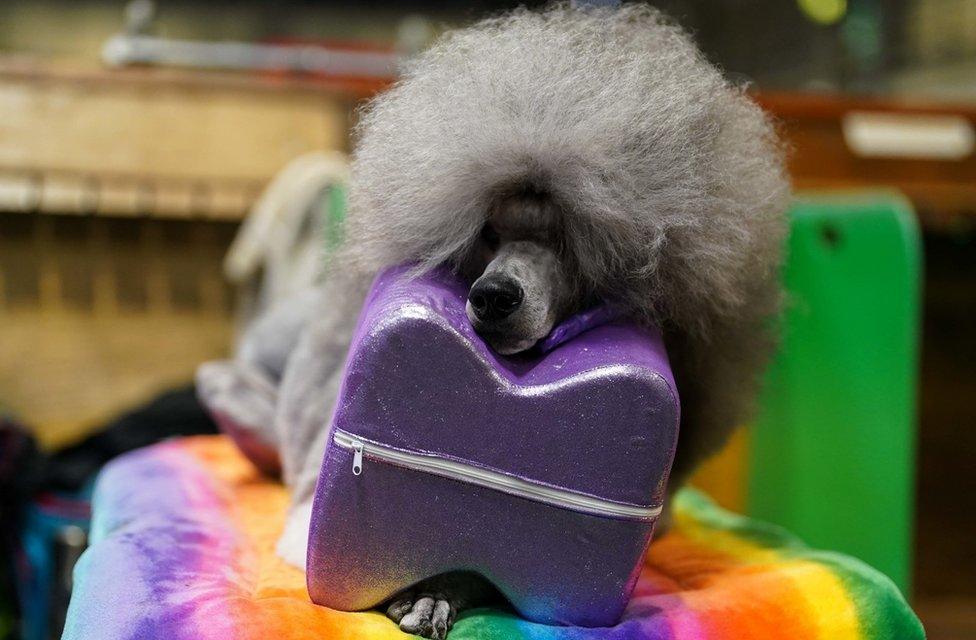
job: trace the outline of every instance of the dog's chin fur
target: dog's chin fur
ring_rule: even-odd
[[[699,460],[719,448],[732,428],[747,418],[757,376],[771,349],[780,297],[777,277],[789,190],[773,126],[742,88],[730,84],[701,55],[686,34],[649,7],[639,5],[582,11],[560,4],[540,13],[521,10],[449,34],[410,64],[399,82],[365,108],[358,126],[346,246],[334,264],[366,281],[383,265],[417,260],[424,268],[444,263],[462,266],[490,211],[500,198],[524,190],[550,197],[564,216],[562,250],[572,260],[579,290],[614,300],[638,320],[663,326],[682,399],[682,436],[672,476],[680,483]]]

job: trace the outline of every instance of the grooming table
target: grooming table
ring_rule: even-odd
[[[74,590],[63,638],[67,640],[195,640],[390,639],[407,637],[380,612],[345,613],[311,604],[302,572],[280,561],[273,549],[283,525],[288,498],[284,487],[260,475],[223,436],[202,436],[166,442],[125,455],[106,466],[95,489],[91,545],[76,566]],[[677,501],[672,530],[652,543],[642,575],[622,621],[612,628],[549,627],[524,621],[507,612],[485,609],[463,613],[449,636],[450,640],[586,640],[621,639],[678,640],[787,638],[791,640],[924,639],[921,624],[891,581],[859,561],[839,554],[809,550],[784,530],[725,512],[694,491],[685,491]]]

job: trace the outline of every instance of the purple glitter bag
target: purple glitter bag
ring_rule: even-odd
[[[619,619],[633,587],[660,511],[678,432],[679,405],[665,350],[658,334],[600,312],[578,316],[558,327],[535,354],[508,357],[495,354],[474,332],[465,314],[467,286],[444,271],[410,280],[402,266],[382,273],[372,286],[351,345],[314,502],[308,552],[308,590],[314,602],[342,610],[367,610],[422,579],[453,570],[476,571],[494,583],[523,617],[543,623],[594,626],[612,625]]]

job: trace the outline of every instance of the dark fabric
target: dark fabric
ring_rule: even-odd
[[[147,404],[121,416],[83,440],[71,446],[51,454],[40,464],[33,482],[36,490],[76,490],[95,475],[105,463],[120,454],[176,436],[211,434],[218,432],[216,426],[197,399],[194,385],[189,385],[165,392]]]
[[[0,415],[0,615],[10,623],[18,615],[17,594],[14,563],[19,542],[18,538],[21,527],[24,500],[29,493],[29,470],[41,460],[42,456],[28,430],[10,416]],[[12,625],[5,635],[0,629],[0,640],[16,640],[19,636],[17,625]]]

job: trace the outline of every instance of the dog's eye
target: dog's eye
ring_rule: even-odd
[[[492,250],[496,249],[500,243],[500,237],[497,231],[489,224],[485,224],[481,232],[481,238]]]

